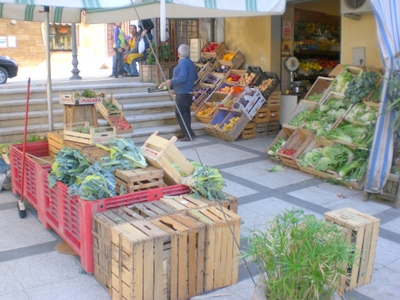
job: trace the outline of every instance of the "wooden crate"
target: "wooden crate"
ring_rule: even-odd
[[[168,275],[167,264],[164,259],[165,252],[167,251],[165,247],[165,241],[169,239],[169,234],[147,220],[137,220],[132,222],[120,224],[111,228],[111,239],[112,243],[111,254],[111,280],[110,293],[112,299],[138,299],[142,300],[153,299],[169,299],[168,294]]]
[[[275,156],[268,153],[272,146],[273,146],[277,143],[278,139],[282,137],[284,139],[287,141],[294,131],[290,129],[284,128],[283,127],[270,145],[265,151],[265,153],[267,153],[270,159],[276,162],[281,162],[279,155]]]
[[[97,143],[105,144],[111,139],[116,139],[116,131],[115,127],[102,127],[100,132],[99,128],[89,127],[89,122],[82,122],[80,123],[72,123],[64,125],[64,140],[76,142],[89,145],[94,145]],[[75,131],[74,128],[78,126],[84,127],[89,130],[89,133],[83,133]]]
[[[123,109],[122,105],[114,98],[112,92],[109,98],[106,97],[102,102],[96,103],[94,104],[95,106],[102,116],[106,115],[107,116],[114,115],[118,115],[122,113]],[[110,103],[114,105],[118,109],[114,110],[108,110],[105,105],[106,103]]]
[[[143,217],[125,207],[100,212],[94,213],[92,219],[92,232],[93,240],[94,262],[94,276],[99,283],[109,291],[111,286],[111,248],[112,244],[111,239],[111,228],[119,224],[130,222],[136,220],[143,220]]]
[[[286,165],[295,169],[300,169],[296,162],[296,159],[302,154],[304,150],[310,142],[314,139],[314,135],[307,132],[301,129],[297,129],[284,144],[281,149],[282,150],[294,149],[295,151],[292,156],[279,152],[280,160]]]
[[[205,225],[192,217],[182,213],[179,213],[167,216],[163,216],[150,221],[162,230],[168,233],[169,237],[164,240],[163,262],[159,262],[168,268],[167,269],[163,275],[167,277],[163,280],[167,283],[167,299],[173,299],[184,300],[202,294],[204,291],[203,285],[204,275],[205,251],[206,243],[205,237],[206,231]],[[163,298],[145,298],[148,299],[165,299]]]
[[[225,43],[223,42],[219,43],[218,42],[218,46],[215,48],[214,52],[205,52],[201,51],[201,56],[208,60],[214,58],[215,58],[221,53],[225,50],[227,49],[227,47]],[[207,47],[210,44],[216,42],[208,42],[203,48]]]
[[[204,39],[198,38],[196,39],[190,39],[190,59],[194,62],[196,62],[200,60],[201,56],[201,51],[206,43],[206,40]]]
[[[274,121],[276,122],[267,122],[267,135],[273,135],[278,133],[280,129],[280,126],[279,121]]]
[[[168,140],[158,136],[158,130],[147,139],[141,148],[141,150],[148,163],[149,164],[157,168],[164,170],[164,181],[167,185],[176,184],[181,184],[181,180],[182,176],[180,172],[174,167],[175,163],[181,170],[181,171],[188,175],[192,174],[194,170],[193,166],[179,150],[174,144],[177,139],[175,136]]]
[[[371,200],[375,198],[387,200],[393,202],[393,207],[397,209],[400,205],[400,192],[399,187],[400,175],[391,173],[388,176],[387,182],[383,188],[383,189],[382,193],[376,193],[364,192],[364,196],[363,200],[366,201]]]
[[[299,103],[289,116],[287,117],[282,126],[282,127],[287,128],[294,130],[302,127],[304,123],[304,119],[303,118],[303,123],[298,126],[291,125],[289,124],[295,116],[296,116],[300,113],[303,113],[303,111],[308,111],[308,113],[315,109],[318,105],[318,103],[311,102],[302,100]]]
[[[110,156],[110,152],[107,151],[103,149],[99,148],[95,146],[90,146],[82,149],[81,152],[88,160],[91,164],[94,164],[95,162],[102,163],[106,160],[108,160]]]
[[[238,208],[238,198],[224,192],[226,199],[224,200],[220,199],[217,201],[210,200],[206,198],[202,197],[198,198],[199,199],[195,198],[189,194],[185,194],[180,196],[173,196],[163,197],[158,201],[180,211],[191,209],[195,209],[204,207],[209,206],[219,206],[219,203],[223,207],[237,214]]]
[[[139,215],[145,219],[153,219],[161,216],[173,214],[178,212],[179,211],[174,208],[172,208],[159,201],[152,201],[150,202],[136,203],[129,206],[126,208],[133,212],[134,213]]]
[[[140,65],[140,81],[143,82],[148,82],[157,83],[157,76],[158,66],[154,65]],[[162,71],[166,79],[171,79],[173,75],[172,75],[174,67],[176,66],[176,63],[169,63],[167,64],[161,63]],[[163,82],[163,78],[161,72],[159,75],[159,80]]]
[[[90,105],[64,105],[64,113],[63,120],[64,124],[68,124],[82,122],[87,122],[92,126],[99,127],[98,123],[96,110],[95,106],[92,104]]]
[[[252,122],[251,122],[247,124],[240,135],[240,138],[244,139],[248,139],[253,138],[256,136],[256,123]]]
[[[163,178],[164,174],[163,170],[152,166],[149,166],[144,169],[140,168],[129,170],[116,170],[114,173],[116,179],[117,185],[116,189],[118,194],[121,194],[121,186],[125,194],[135,192],[141,190],[146,190],[154,188],[158,188],[164,186]]]
[[[332,86],[333,78],[325,77],[323,77],[319,76],[307,93],[304,98],[304,100],[308,100],[308,98],[312,95],[317,94],[321,94],[321,97],[319,101],[316,101],[316,103],[320,103],[330,91]]]
[[[79,97],[77,92],[73,91],[74,92],[59,92],[59,94],[60,104],[67,105],[77,106],[88,105],[93,105],[93,104],[102,102],[105,97],[106,97],[106,93],[96,93],[96,97],[89,98],[80,96]]]
[[[49,155],[53,157],[55,156],[57,152],[65,146],[66,147],[72,148],[73,147],[82,151],[87,148],[93,148],[92,146],[87,144],[75,142],[74,141],[64,140],[64,131],[53,131],[47,133],[48,145],[49,151]]]
[[[351,208],[344,208],[324,213],[325,219],[341,226],[351,229],[353,233],[352,243],[354,243],[356,248],[360,255],[359,257],[349,270],[349,279],[347,280],[345,290],[350,291],[366,284],[370,283],[372,276],[374,262],[380,223],[380,219],[366,214]]]
[[[239,51],[227,50],[222,51],[217,57],[218,62],[222,65],[228,66],[233,69],[239,69],[242,64],[244,63],[245,59],[244,55]],[[229,60],[223,60],[224,55],[226,55],[227,54],[233,54],[233,57]]]
[[[238,282],[238,269],[239,249],[235,242],[240,243],[240,227],[241,217],[238,215],[226,209],[214,206],[210,206],[204,208],[188,210],[187,213],[206,225],[206,239],[204,271],[204,292],[209,291],[234,284]]]
[[[273,107],[280,106],[281,102],[281,91],[273,91],[266,100],[266,103],[264,105],[268,107]]]
[[[280,106],[267,106],[264,104],[257,112],[253,118],[252,121],[256,123],[274,122],[279,121],[280,117]]]

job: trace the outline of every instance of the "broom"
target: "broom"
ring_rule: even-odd
[[[28,78],[28,83],[27,87],[25,116],[24,135],[23,141],[22,160],[22,170],[21,189],[21,193],[20,198],[18,202],[18,209],[19,217],[22,218],[26,218],[26,209],[24,203],[24,199],[25,177],[25,162],[26,144],[27,134],[28,116],[29,102],[30,90],[30,86],[31,80],[32,79]]]

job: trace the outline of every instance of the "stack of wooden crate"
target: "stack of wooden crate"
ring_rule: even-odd
[[[261,136],[272,135],[278,133],[280,128],[279,122],[280,116],[280,105],[281,91],[273,91],[266,101],[263,106],[259,109],[257,113],[252,120],[256,125],[256,132],[257,136]]]

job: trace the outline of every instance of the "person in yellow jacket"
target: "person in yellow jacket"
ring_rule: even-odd
[[[137,28],[136,25],[130,25],[130,32],[131,36],[127,42],[128,42],[127,48],[124,54],[124,63],[123,67],[124,71],[129,75],[127,76],[133,76],[137,77],[139,75],[138,72],[136,64],[136,59],[140,57],[143,57],[143,54],[140,54],[138,49],[138,45],[141,38],[141,34],[137,32]]]
[[[113,58],[113,70],[112,75],[116,78],[122,78],[124,59],[124,53],[126,44],[125,35],[121,27],[122,26],[122,22],[117,22],[115,23],[114,32],[114,42],[113,46],[115,54]]]

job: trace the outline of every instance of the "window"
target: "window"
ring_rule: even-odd
[[[55,25],[50,25],[50,50],[53,51],[72,51],[72,44],[71,25],[59,25],[53,24]]]

